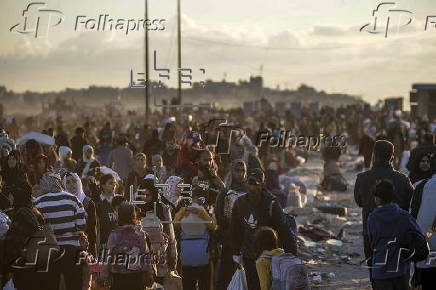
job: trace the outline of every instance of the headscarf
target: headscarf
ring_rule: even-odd
[[[75,180],[77,187],[77,192],[69,192],[72,194],[76,195],[79,200],[83,203],[84,199],[85,199],[86,195],[83,191],[83,188],[81,180],[77,174],[73,172],[67,172],[62,181],[63,181],[63,186],[66,190],[66,183],[67,177],[71,177]]]
[[[141,152],[137,153],[136,153],[134,158],[135,160],[139,158],[137,157],[144,157],[142,158],[146,159],[146,154],[145,154]]]
[[[90,145],[84,145],[82,149],[82,158],[84,162],[89,163],[93,162],[95,159],[93,147]],[[86,154],[89,149],[91,149],[93,150],[93,154],[92,154],[91,158],[87,158],[87,154]]]
[[[20,152],[16,150],[12,150],[6,158],[5,157],[4,163],[2,166],[2,171],[1,173],[3,177],[5,184],[5,185],[10,186],[10,185],[19,184],[24,181],[27,180],[27,176],[26,169],[24,165],[21,161],[21,156]],[[10,157],[14,157],[16,160],[16,166],[12,168],[10,167],[8,162]]]
[[[176,195],[177,186],[182,180],[183,179],[177,176],[170,176],[166,181],[166,183],[168,186],[164,192],[163,194],[165,198],[169,201],[175,206],[177,206],[179,200],[179,196]]]
[[[200,134],[198,132],[192,131],[184,138],[181,145],[181,149],[178,154],[176,164],[176,168],[179,168],[184,165],[187,165],[193,169],[197,169],[193,162],[197,156],[200,151],[205,148],[203,141]],[[193,148],[194,145],[198,145],[197,148]]]
[[[81,177],[84,178],[85,178],[88,173],[90,169],[91,164],[95,161],[94,152],[91,157],[92,158],[87,158],[86,154],[89,149],[93,149],[93,147],[89,145],[84,145],[82,149],[82,157],[84,162],[86,162],[86,164],[82,172],[81,173]]]
[[[57,174],[52,172],[47,172],[42,176],[40,184],[40,190],[41,194],[54,193],[62,192],[63,190],[62,186],[60,185],[62,184],[60,175]]]
[[[234,181],[233,180],[233,170],[237,167],[241,165],[243,165],[247,171],[247,167],[245,161],[242,159],[236,159],[232,161],[231,167],[225,179],[226,188],[229,190],[241,191],[245,191],[245,183],[237,183]]]
[[[410,171],[409,177],[412,183],[413,184],[418,181],[423,179],[430,178],[433,174],[431,166],[431,156],[433,156],[429,153],[424,153],[418,158],[414,165],[415,165],[411,172]],[[430,165],[430,167],[428,171],[427,172],[423,172],[420,168],[419,166],[421,161],[424,157],[427,157],[429,161]]]
[[[253,144],[251,140],[247,135],[242,135],[238,140],[238,141],[244,148],[244,153],[243,160],[247,163],[251,155],[253,156],[257,156],[258,154],[258,148]]]
[[[72,152],[71,148],[70,148],[66,146],[60,146],[59,149],[59,153],[61,164],[63,165],[67,156],[67,155],[70,151],[72,154]]]
[[[153,183],[156,184],[158,183],[158,181],[157,177],[153,174],[146,174],[144,178],[142,179],[146,180],[148,179],[153,180]]]

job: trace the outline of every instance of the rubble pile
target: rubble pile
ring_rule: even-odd
[[[313,190],[309,189],[307,199],[313,201],[307,203],[304,208],[287,208],[283,210],[291,215],[295,216],[297,222],[299,234],[298,239],[299,255],[306,263],[310,271],[318,268],[314,265],[331,264],[339,264],[360,265],[364,258],[351,247],[351,240],[361,238],[362,223],[357,209],[352,209],[340,205],[346,205],[346,201],[337,200],[336,202],[332,203],[332,192],[326,193],[317,189]],[[312,271],[308,273],[313,283],[317,284],[321,284],[325,281],[335,279],[335,273],[327,272]],[[346,195],[350,193],[340,193]]]

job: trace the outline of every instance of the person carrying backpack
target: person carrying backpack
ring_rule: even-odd
[[[256,261],[256,269],[259,277],[260,287],[261,290],[267,290],[271,289],[272,278],[271,273],[271,258],[276,255],[284,253],[283,249],[278,247],[278,236],[276,231],[269,227],[260,227],[256,234],[255,243],[257,251],[261,253],[259,257]]]
[[[180,225],[181,229],[180,234],[180,241],[183,288],[186,289],[195,289],[197,282],[200,290],[205,290],[210,289],[211,284],[210,251],[210,243],[211,233],[216,227],[216,222],[215,218],[209,215],[203,206],[204,202],[203,191],[200,187],[193,190],[192,199],[192,205],[181,208],[175,217],[175,221],[181,221],[181,224],[176,224],[176,227]]]
[[[154,256],[159,257],[159,261],[156,262],[157,272],[156,282],[163,285],[170,277],[172,272],[176,270],[177,264],[177,244],[175,236],[170,207],[163,203],[160,199],[159,191],[158,190],[154,183],[154,178],[146,178],[141,181],[138,191],[137,200],[143,200],[145,203],[138,206],[141,211],[141,222],[143,229],[146,233],[150,241],[150,250]]]
[[[297,251],[297,247],[295,235],[293,230],[295,223],[291,216],[285,216],[279,204],[269,192],[264,188],[265,180],[265,175],[261,169],[255,168],[249,172],[247,180],[248,186],[248,190],[246,194],[238,198],[233,207],[231,221],[231,234],[233,253],[233,259],[236,264],[243,264],[246,273],[248,288],[251,290],[259,290],[260,286],[255,263],[257,257],[255,252],[254,241],[255,233],[258,228],[262,226],[269,226],[278,232],[281,242],[286,253],[292,253],[296,255]]]
[[[259,257],[256,261],[256,268],[259,279],[261,290],[268,290],[273,289],[282,290],[289,290],[298,289],[300,290],[309,289],[306,268],[298,258],[291,254],[286,254],[283,249],[278,246],[278,235],[276,231],[269,227],[261,227],[256,231],[255,242],[257,253],[260,253]]]
[[[134,206],[123,201],[118,210],[118,227],[113,230],[109,236],[107,246],[108,252],[112,259],[115,259],[115,263],[108,263],[103,272],[106,279],[111,278],[111,290],[121,290],[125,289],[134,290],[142,290],[146,287],[151,287],[153,283],[153,271],[151,257],[148,249],[145,232],[141,228],[137,219],[136,211]],[[125,263],[120,263],[116,261],[125,261]]]

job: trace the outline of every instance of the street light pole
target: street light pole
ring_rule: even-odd
[[[148,123],[149,119],[149,113],[150,115],[149,106],[150,85],[149,70],[149,41],[148,32],[148,28],[146,25],[145,32],[145,73],[146,77],[145,82],[146,85],[145,90],[145,122]],[[145,0],[145,18],[147,22],[148,16],[148,0]]]
[[[181,13],[180,0],[177,0],[177,26],[178,46],[178,68],[182,68],[181,59]],[[178,74],[178,104],[182,106],[182,97],[181,78],[181,72],[179,69]]]

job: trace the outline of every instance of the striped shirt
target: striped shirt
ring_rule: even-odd
[[[80,246],[78,231],[84,231],[86,227],[85,211],[82,204],[75,195],[65,192],[59,192],[57,193],[46,193],[34,199],[35,206],[41,213],[47,223],[51,225],[59,245],[65,245]]]

